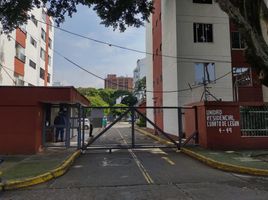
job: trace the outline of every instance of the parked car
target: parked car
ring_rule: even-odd
[[[90,126],[90,122],[88,118],[81,118],[81,128],[83,128],[83,122],[84,124],[84,129],[87,130],[88,130]],[[83,121],[84,119],[84,123]]]

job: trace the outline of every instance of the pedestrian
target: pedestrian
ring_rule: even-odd
[[[107,119],[105,115],[102,120],[102,127],[105,128],[106,128],[107,124]]]
[[[90,128],[89,132],[90,130],[89,135],[91,137],[93,137],[92,132],[93,134],[93,125],[91,121],[90,122]]]
[[[56,125],[56,142],[63,142],[64,134],[64,130],[65,120],[64,116],[62,112],[59,112],[57,116],[55,117],[54,121],[54,125]],[[59,138],[60,136],[60,140],[58,140]]]

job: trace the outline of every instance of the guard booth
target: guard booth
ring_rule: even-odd
[[[72,146],[72,142],[79,128],[81,133],[81,115],[83,119],[87,114],[82,115],[80,107],[85,106],[89,106],[90,102],[73,87],[28,87],[6,86],[0,86],[0,93],[1,94],[0,103],[0,154],[33,154],[43,150],[41,148],[48,146]],[[54,119],[58,112],[64,112],[66,123],[61,127],[54,126]],[[55,132],[56,128],[64,128],[64,142],[55,142]],[[79,145],[76,137],[76,142],[73,142],[77,147]]]

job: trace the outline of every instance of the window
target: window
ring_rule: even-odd
[[[236,87],[237,86],[252,86],[252,75],[251,68],[249,67],[233,67],[233,75]]]
[[[30,59],[29,62],[29,66],[33,68],[34,69],[36,69],[36,63],[34,62]]]
[[[15,80],[15,84],[18,86],[24,86],[24,81],[22,76],[16,73],[14,73]]]
[[[48,56],[48,64],[51,66],[52,61],[51,56]]]
[[[31,14],[31,20],[35,25],[36,27],[38,23],[38,22],[33,14],[32,16]]]
[[[44,80],[45,78],[45,70],[41,68],[40,69],[40,78]]]
[[[44,61],[45,59],[45,52],[43,48],[41,48],[40,52],[40,56]]]
[[[193,3],[197,3],[208,4],[212,4],[212,0],[193,0]]]
[[[25,54],[25,49],[18,43],[15,44],[16,52],[16,57],[23,62],[25,62],[26,57]]]
[[[42,30],[41,28],[41,39],[42,37],[43,41],[46,41],[46,33],[43,28]]]
[[[26,33],[26,24],[23,24],[19,26],[20,30],[25,33]]]
[[[215,64],[213,63],[195,63],[195,84],[197,84],[210,83],[215,81]]]
[[[53,21],[49,20],[49,31],[53,32],[52,31],[52,22]]]
[[[49,37],[48,46],[51,50],[52,46],[52,41]]]
[[[30,38],[30,42],[35,48],[37,46],[37,42],[33,39],[33,37]]]
[[[213,42],[213,26],[214,25],[210,24],[194,23],[193,27],[194,31],[194,41],[195,43],[199,42],[197,43]]]
[[[49,82],[50,84],[51,76],[48,72],[47,80],[48,84]]]
[[[45,22],[46,20],[46,11],[45,13],[44,9],[42,9],[42,18]]]
[[[241,49],[245,48],[245,44],[243,39],[242,38],[241,34],[238,32],[232,32],[231,34],[232,44],[232,48],[235,49]]]

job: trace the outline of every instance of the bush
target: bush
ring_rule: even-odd
[[[137,120],[137,125],[140,127],[146,127],[146,121],[144,117],[140,117],[138,121]]]

